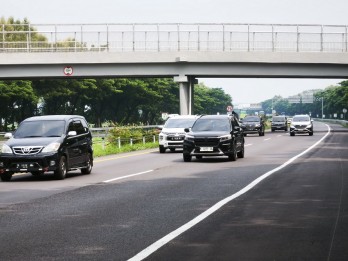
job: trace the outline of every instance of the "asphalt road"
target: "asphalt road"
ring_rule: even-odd
[[[205,158],[184,163],[180,152],[160,154],[156,149],[96,159],[92,175],[82,175],[77,172],[69,174],[65,180],[56,182],[51,174],[38,178],[27,174],[14,176],[11,182],[0,182],[0,260],[127,260],[134,256],[133,260],[240,260],[348,260],[348,145],[348,132],[337,126],[333,126],[335,131],[327,135],[327,126],[322,123],[315,123],[315,136],[300,135],[292,137],[282,132],[268,133],[264,136],[246,136],[245,158],[232,163],[225,158]]]

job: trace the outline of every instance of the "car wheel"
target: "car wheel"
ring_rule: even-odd
[[[247,134],[245,133],[242,135],[247,136]]]
[[[170,148],[170,150],[171,152],[175,152],[175,148]]]
[[[82,168],[81,171],[82,174],[90,174],[92,170],[93,164],[93,159],[91,154],[89,152],[87,156],[87,160],[86,164],[87,166],[86,168]]]
[[[6,172],[2,174],[1,173],[0,177],[2,181],[10,181],[12,177],[13,173],[9,172]]]
[[[228,157],[229,157],[229,160],[234,161],[236,161],[237,157],[237,153],[236,146],[237,145],[233,144],[232,152],[231,153]]]
[[[271,131],[274,132],[276,130],[272,128]]]
[[[159,148],[159,152],[161,153],[165,153],[165,149],[166,150],[163,145],[160,145]]]
[[[243,144],[240,151],[237,153],[238,158],[244,158],[244,142]]]
[[[313,136],[313,131],[311,132],[309,132],[309,136]]]
[[[192,156],[191,155],[183,154],[183,158],[184,162],[190,162],[192,158]]]
[[[295,136],[295,133],[290,132],[290,136]]]
[[[65,178],[67,171],[67,167],[66,160],[65,156],[62,156],[59,161],[58,167],[57,168],[54,172],[54,174],[55,178],[61,180]]]

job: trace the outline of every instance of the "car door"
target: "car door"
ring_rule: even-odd
[[[235,142],[237,151],[240,151],[242,147],[244,141],[244,137],[242,128],[239,124],[237,120],[233,117],[231,120],[231,125],[233,130],[233,134],[235,138]]]
[[[69,124],[67,132],[66,145],[66,149],[68,156],[68,160],[69,168],[74,167],[78,164],[79,160],[80,150],[79,146],[79,142],[77,132],[77,127],[75,122],[73,121],[72,120]],[[72,132],[76,132],[76,135],[71,136],[67,135]]]

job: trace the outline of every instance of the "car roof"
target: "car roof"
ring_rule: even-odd
[[[200,120],[201,118],[206,119],[231,119],[231,116],[229,115],[204,115],[200,116]]]
[[[172,116],[167,119],[167,120],[172,119],[194,119],[200,117],[197,115],[175,115],[177,116]]]
[[[71,119],[73,118],[86,119],[82,116],[78,115],[46,115],[44,116],[36,116],[25,119],[24,121],[29,121],[46,120],[62,120],[66,121]]]
[[[294,116],[292,117],[311,117],[307,114],[299,114]]]

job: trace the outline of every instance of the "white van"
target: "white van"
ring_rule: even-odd
[[[183,148],[183,141],[185,137],[185,133],[184,128],[191,128],[193,124],[199,116],[191,115],[178,115],[168,118],[163,127],[159,136],[159,149],[160,153],[165,153],[166,149],[169,149],[173,152],[177,148]]]

